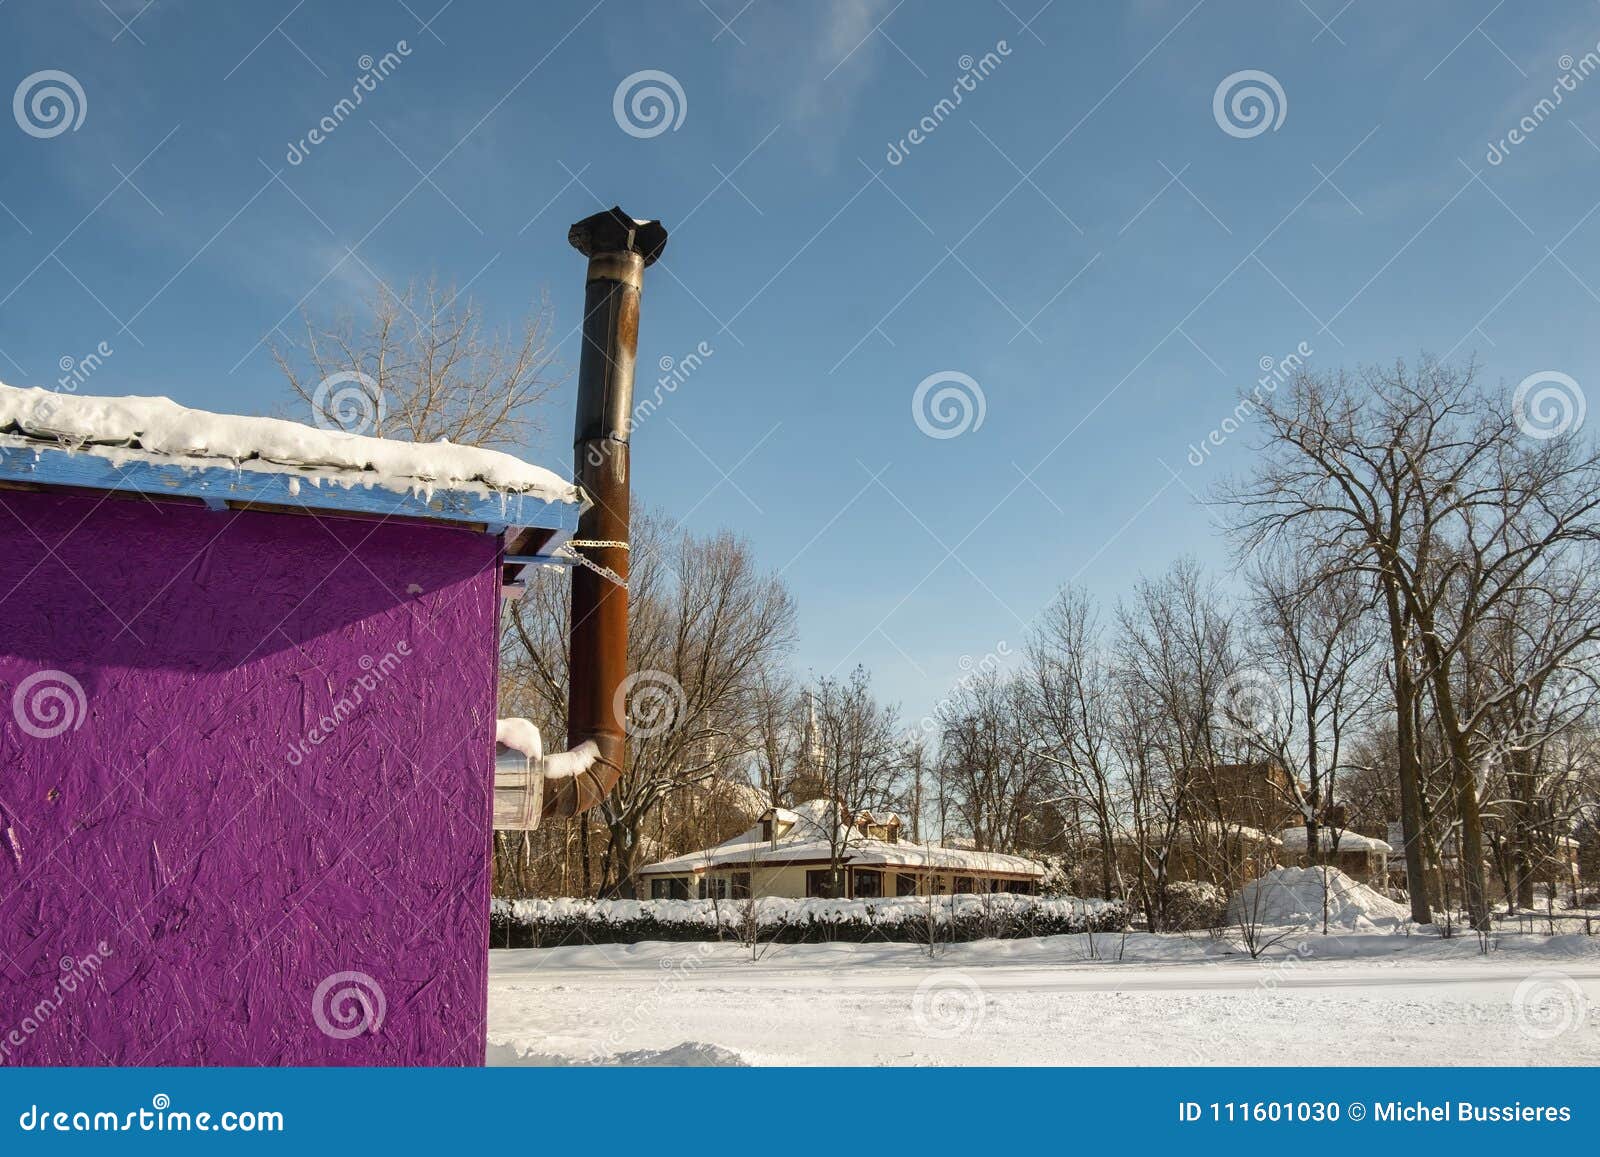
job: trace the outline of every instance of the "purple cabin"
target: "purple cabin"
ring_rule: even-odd
[[[379,440],[267,419],[207,415],[161,399],[80,397],[0,386],[0,1065],[481,1065],[485,1055],[489,877],[499,611],[503,583],[520,564],[554,559],[576,525],[582,495],[565,479],[495,451]]]

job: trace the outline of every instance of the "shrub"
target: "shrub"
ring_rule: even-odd
[[[653,900],[645,901],[572,899],[494,900],[491,911],[491,947],[549,947],[574,944],[668,941],[740,940],[748,934],[747,905],[755,904],[757,939],[784,943],[890,941],[918,943],[927,941],[929,899],[912,897],[876,899],[794,899],[773,897],[756,900]],[[931,902],[939,940],[1011,939],[1123,928],[1126,916],[1121,902],[994,894],[935,897]]]
[[[1220,927],[1227,922],[1227,895],[1218,885],[1206,882],[1181,881],[1166,884],[1164,896],[1164,909],[1166,926],[1168,931],[1201,931]]]

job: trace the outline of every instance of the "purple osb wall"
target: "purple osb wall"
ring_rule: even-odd
[[[497,541],[490,536],[426,525],[203,509],[134,499],[0,491],[0,1064],[482,1064],[485,1052],[491,775],[496,697]]]

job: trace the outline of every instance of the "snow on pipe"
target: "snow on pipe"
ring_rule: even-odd
[[[570,751],[545,754],[540,730],[530,719],[512,717],[498,720],[496,730],[497,749],[494,780],[493,810],[495,830],[531,830],[537,828],[544,813],[544,801],[547,790],[560,790],[563,782],[585,775],[598,760],[599,750],[595,743],[587,741]]]
[[[668,234],[658,221],[637,220],[615,207],[572,225],[568,242],[588,258],[574,445],[577,480],[591,502],[581,515],[573,545],[595,566],[573,566],[569,663],[568,745],[575,754],[592,745],[593,759],[575,759],[570,774],[546,778],[542,815],[573,816],[599,804],[623,772],[625,754],[623,685],[627,672],[628,610],[627,588],[630,491],[630,433],[640,297],[644,269],[661,256]],[[602,572],[609,571],[622,581],[614,582]]]

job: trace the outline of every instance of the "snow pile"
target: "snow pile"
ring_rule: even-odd
[[[1267,926],[1320,926],[1323,919],[1325,877],[1328,924],[1360,933],[1394,929],[1409,917],[1407,909],[1334,868],[1309,867],[1305,868],[1277,868],[1242,888],[1229,905],[1229,919],[1236,922],[1242,918]]]
[[[341,485],[376,485],[401,492],[432,493],[436,488],[531,495],[552,502],[576,503],[582,500],[577,488],[557,475],[502,452],[447,443],[412,443],[321,429],[279,419],[225,415],[187,408],[164,397],[92,397],[0,385],[0,449],[55,449],[92,453],[120,465],[136,460],[197,467],[222,465],[269,473],[294,473],[315,484],[325,480]]]
[[[760,939],[790,942],[926,939],[930,918],[942,939],[1019,938],[1122,928],[1126,910],[1120,902],[1071,898],[1047,899],[1017,894],[999,893],[983,895],[849,899],[764,897],[756,900],[600,900],[568,898],[492,901],[492,945],[496,947],[545,946],[572,943],[632,943],[654,940],[689,941],[747,937],[753,924]]]

